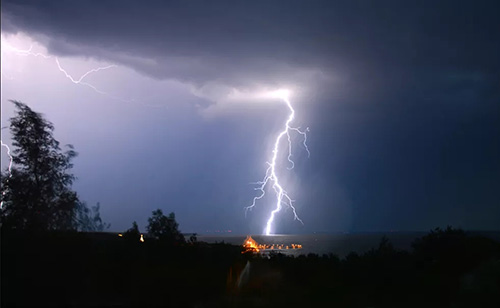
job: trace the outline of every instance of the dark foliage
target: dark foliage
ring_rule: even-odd
[[[129,241],[114,234],[99,233],[53,232],[34,234],[11,233],[2,235],[2,262],[1,307],[8,307],[159,307],[190,307],[202,303],[219,302],[226,289],[227,272],[235,262],[242,263],[241,247],[226,245],[185,245],[171,246],[159,241],[147,240],[143,243]]]
[[[10,119],[10,126],[13,142],[13,148],[12,155],[14,163],[11,176],[6,173],[2,173],[2,192],[1,197],[4,204],[4,208],[1,213],[2,227],[23,230],[67,230],[76,228],[76,216],[79,200],[76,193],[70,189],[75,178],[69,171],[73,166],[71,161],[77,154],[71,145],[67,145],[67,149],[64,153],[59,147],[59,143],[53,136],[54,126],[39,113],[35,112],[25,104],[16,101],[12,101],[16,108],[16,115]]]
[[[208,244],[201,242],[171,246],[160,240],[132,241],[114,234],[53,232],[33,236],[13,232],[2,235],[2,306],[61,306],[84,307],[90,306],[149,307],[408,307],[499,307],[500,269],[500,243],[487,238],[471,235],[459,230],[449,228],[445,230],[438,229],[415,241],[414,251],[409,252],[396,250],[386,238],[382,239],[379,246],[363,254],[352,253],[342,260],[333,254],[320,256],[315,254],[292,257],[277,253],[262,255],[241,254],[241,247],[224,244]],[[139,229],[135,223],[129,231],[137,236]]]
[[[100,216],[100,203],[98,203],[94,206],[89,208],[84,202],[78,203],[77,212],[77,228],[79,231],[90,232],[101,232],[106,230],[110,228],[110,224],[103,222]]]
[[[126,231],[123,235],[124,238],[129,241],[136,242],[136,243],[140,240],[141,234],[138,227],[137,223],[134,221],[131,228]]]
[[[488,238],[469,234],[459,229],[448,228],[444,230],[438,229],[415,241],[412,252],[395,250],[387,238],[382,238],[379,246],[363,254],[350,253],[343,261],[334,255],[319,255],[311,254],[294,258],[277,253],[270,253],[267,258],[254,258],[252,265],[253,276],[237,297],[238,307],[249,307],[257,305],[273,307],[303,307],[307,306],[356,307],[499,307],[500,299],[500,244]]]
[[[165,243],[171,244],[180,243],[184,243],[185,239],[178,229],[178,224],[175,219],[175,215],[173,212],[169,214],[169,217],[164,215],[161,209],[152,212],[152,216],[148,220],[148,224],[147,229],[150,236]]]
[[[33,306],[55,307],[60,306],[83,307],[94,306],[149,307],[153,306],[184,307],[312,307],[316,306],[351,307],[500,307],[500,243],[491,239],[448,227],[444,230],[437,228],[425,236],[414,241],[411,252],[396,250],[385,236],[378,246],[362,254],[352,253],[343,259],[331,254],[322,256],[311,254],[294,257],[272,252],[266,255],[242,254],[242,247],[225,244],[208,244],[197,241],[196,234],[192,234],[187,245],[172,212],[166,217],[160,209],[154,211],[148,221],[147,229],[150,236],[144,243],[136,221],[120,238],[117,234],[99,232],[109,227],[100,217],[99,204],[89,209],[70,188],[75,177],[67,171],[72,168],[71,160],[77,155],[71,146],[63,153],[53,135],[53,125],[23,103],[14,102],[18,113],[10,120],[14,150],[12,176],[2,173],[2,199],[5,208],[1,211],[2,232],[1,237],[2,307]]]

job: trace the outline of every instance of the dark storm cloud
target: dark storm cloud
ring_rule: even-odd
[[[216,79],[230,84],[243,86],[256,79],[266,82],[280,82],[289,78],[297,70],[319,70],[324,73],[345,76],[356,81],[367,81],[371,85],[392,81],[403,66],[418,70],[431,69],[436,70],[458,70],[459,75],[467,72],[488,74],[498,72],[498,61],[492,63],[500,44],[495,11],[484,2],[480,3],[450,1],[446,2],[398,1],[348,1],[344,2],[324,1],[217,1],[213,2],[191,1],[149,1],[145,3],[138,1],[10,1],[3,1],[3,30],[10,32],[23,31],[39,35],[39,40],[45,40],[51,52],[60,55],[80,55],[98,57],[128,65],[142,72],[158,78],[175,78],[200,83]],[[380,78],[382,72],[388,80]]]
[[[3,0],[2,5],[2,32],[25,32],[39,40],[55,55],[92,57],[122,64],[158,79],[177,79],[203,88],[212,83],[245,89],[258,84],[292,84],[309,88],[307,105],[297,105],[302,122],[311,125],[310,144],[313,154],[306,168],[297,167],[302,183],[302,216],[308,229],[343,230],[425,229],[445,224],[461,225],[467,228],[495,228],[500,222],[499,192],[500,174],[500,32],[498,1],[146,1],[41,1]],[[256,150],[243,149],[241,135],[256,140],[262,136],[252,135],[253,118],[245,123],[230,123],[234,130],[229,132],[219,123],[218,135],[224,134],[225,140],[203,138],[202,142],[213,145],[199,151],[211,157],[215,165],[205,164],[202,168],[207,180],[199,183],[204,193],[221,192],[208,201],[194,193],[186,192],[192,203],[231,204],[236,199],[238,204],[230,215],[240,215],[246,200],[240,200],[243,189],[222,192],[219,184],[211,180],[222,172],[221,161],[229,164],[236,157],[246,157],[229,169],[238,171],[227,175],[227,186],[242,182],[241,174],[254,174]],[[228,156],[218,150],[228,144],[238,153]],[[192,169],[195,178],[200,171]]]

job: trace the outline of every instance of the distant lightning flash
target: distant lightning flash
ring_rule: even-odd
[[[72,76],[68,74],[66,70],[63,69],[59,62],[58,58],[56,56],[55,61],[59,70],[64,73],[64,75],[74,83],[77,84],[81,84],[89,87],[99,94],[108,95],[107,93],[97,89],[96,87],[86,82],[81,81],[85,78],[85,77],[94,72],[98,72],[98,71],[116,67],[116,65],[110,65],[103,67],[99,67],[88,71],[79,78],[79,79],[75,80]]]
[[[47,60],[54,60],[57,68],[66,78],[74,84],[85,86],[91,89],[95,92],[102,95],[106,96],[114,100],[126,103],[138,103],[145,106],[150,107],[157,107],[159,106],[137,101],[134,99],[127,99],[110,94],[101,90],[97,87],[83,80],[89,75],[103,70],[107,70],[112,68],[119,67],[116,65],[109,65],[101,67],[94,68],[84,73],[80,78],[76,78],[71,75],[61,64],[58,57],[49,55],[39,52],[33,51],[33,45],[32,43],[29,49],[20,49],[11,45],[7,41],[2,40],[2,44],[4,49],[10,50],[14,51],[17,55],[22,56],[27,56],[40,57]],[[10,80],[14,79],[12,77],[5,75],[2,69],[2,76]]]
[[[285,205],[292,209],[294,216],[294,220],[297,220],[303,224],[303,221],[299,218],[293,205],[293,201],[281,185],[276,172],[276,165],[278,157],[280,142],[285,135],[287,136],[288,146],[288,154],[287,158],[290,165],[289,170],[294,169],[294,163],[292,159],[292,145],[290,132],[293,131],[299,134],[303,137],[303,144],[309,156],[310,154],[307,144],[307,135],[308,127],[304,132],[297,128],[290,126],[295,117],[295,112],[288,98],[289,94],[287,90],[280,90],[272,93],[273,96],[282,99],[286,104],[290,112],[284,128],[279,134],[276,139],[272,153],[273,153],[271,162],[267,162],[268,166],[264,179],[255,184],[261,185],[254,190],[260,190],[261,194],[255,197],[251,205],[245,208],[246,211],[254,208],[257,201],[263,198],[266,192],[265,190],[268,185],[272,187],[276,194],[276,208],[271,213],[266,225],[265,232],[266,235],[270,236],[275,215],[282,209],[282,205]]]
[[[41,57],[45,59],[50,59],[54,58],[56,64],[58,68],[72,83],[86,86],[92,89],[99,94],[110,95],[98,89],[93,85],[83,81],[83,79],[92,73],[116,67],[116,65],[110,65],[102,67],[95,68],[90,70],[83,74],[80,78],[76,79],[69,74],[61,65],[58,58],[43,54],[44,53],[33,52],[33,46],[32,44],[28,50],[22,50],[9,45],[9,47],[13,50],[19,55],[32,56],[37,57]]]
[[[4,50],[10,50],[20,56],[25,56],[40,57],[47,60],[54,60],[59,71],[64,74],[65,77],[74,84],[85,86],[91,89],[98,94],[104,95],[112,99],[127,103],[141,103],[132,99],[125,99],[112,95],[101,90],[92,84],[83,80],[92,73],[117,67],[116,65],[111,65],[94,68],[86,72],[78,78],[73,77],[61,64],[58,57],[49,55],[39,52],[34,52],[32,43],[29,49],[20,49],[11,45],[2,38],[2,61],[3,59],[3,54]],[[13,158],[9,146],[3,142],[0,137],[1,147],[6,147],[7,154],[10,159],[8,170],[9,174],[9,178],[12,177],[12,172]],[[14,79],[6,75],[3,70],[3,62],[1,66],[0,85],[0,101],[3,96],[1,92],[3,88],[3,79],[4,77],[10,80]],[[156,106],[142,103],[140,104],[150,107],[158,107]],[[3,200],[0,204],[0,209],[3,209]],[[5,196],[5,191],[1,193]]]
[[[9,175],[7,180],[11,178],[12,177],[12,173],[13,157],[12,157],[10,148],[7,144],[3,143],[0,139],[0,142],[1,146],[6,148],[8,157],[9,157],[10,163],[9,161],[8,171]],[[3,209],[3,204],[4,202],[2,197],[2,201],[0,201],[0,209]],[[5,189],[2,193],[2,196],[4,196],[6,193]]]
[[[8,45],[8,48],[16,52],[18,55],[27,56],[41,57],[45,59],[50,59],[54,58],[58,68],[72,83],[81,85],[86,86],[90,88],[96,92],[100,94],[105,95],[117,100],[125,101],[125,100],[117,98],[106,93],[98,89],[98,88],[91,84],[83,81],[87,76],[91,74],[99,71],[109,69],[117,66],[115,65],[110,65],[102,67],[95,68],[90,70],[83,74],[80,78],[76,79],[67,72],[61,65],[58,58],[43,54],[44,53],[34,52],[33,49],[33,45],[31,45],[29,49],[25,50],[19,49],[12,46]],[[5,147],[7,151],[7,154],[10,160],[8,168],[8,178],[12,178],[12,172],[13,158],[9,146],[0,139],[1,147]],[[0,203],[0,209],[3,209],[4,201],[3,203],[3,199]],[[2,191],[2,196],[6,195],[6,191]],[[3,70],[2,72],[2,78],[3,76]],[[4,84],[0,82],[2,85]],[[4,42],[1,43],[4,44]]]

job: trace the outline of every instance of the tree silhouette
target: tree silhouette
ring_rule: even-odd
[[[178,224],[175,220],[175,216],[174,212],[170,213],[168,217],[164,215],[161,209],[152,212],[152,217],[148,218],[148,224],[147,229],[149,234],[153,237],[164,242],[171,243],[182,243],[185,241],[183,236],[178,229]]]
[[[70,189],[75,177],[69,171],[72,167],[71,161],[77,154],[71,145],[67,145],[67,151],[63,153],[59,146],[59,142],[53,137],[54,125],[22,102],[12,101],[16,108],[16,115],[10,119],[10,129],[12,136],[13,150],[12,154],[13,160],[12,177],[2,173],[2,191],[1,198],[5,205],[0,215],[3,226],[14,229],[35,230],[74,229],[76,225],[75,217],[79,201],[77,194]]]
[[[124,234],[124,238],[128,240],[134,241],[138,241],[140,238],[140,232],[137,223],[134,221],[131,228],[127,230]]]
[[[77,226],[78,230],[83,231],[90,232],[94,231],[95,232],[101,232],[109,228],[111,224],[103,222],[100,216],[100,205],[99,201],[95,206],[89,208],[84,201],[78,204],[77,217]]]

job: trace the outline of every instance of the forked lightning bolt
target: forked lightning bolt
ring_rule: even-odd
[[[290,133],[293,131],[299,134],[303,137],[303,144],[309,156],[310,154],[307,144],[307,134],[308,128],[304,131],[302,131],[298,128],[290,126],[295,117],[295,111],[290,102],[286,91],[278,91],[279,96],[286,104],[290,112],[289,116],[285,124],[284,130],[280,132],[275,141],[273,149],[271,162],[267,162],[268,166],[264,179],[255,184],[261,185],[254,189],[261,191],[260,195],[254,197],[252,204],[244,209],[247,211],[252,209],[256,204],[256,202],[264,197],[266,193],[266,187],[271,186],[276,194],[276,207],[271,213],[269,218],[266,223],[265,234],[269,236],[272,232],[272,227],[274,220],[276,214],[281,210],[283,205],[288,206],[292,211],[294,216],[294,220],[297,220],[303,224],[303,222],[299,217],[293,204],[294,200],[292,200],[279,181],[276,169],[280,143],[285,135],[287,136],[288,146],[288,154],[287,158],[290,165],[289,170],[294,168],[294,163],[292,159],[292,143]]]

